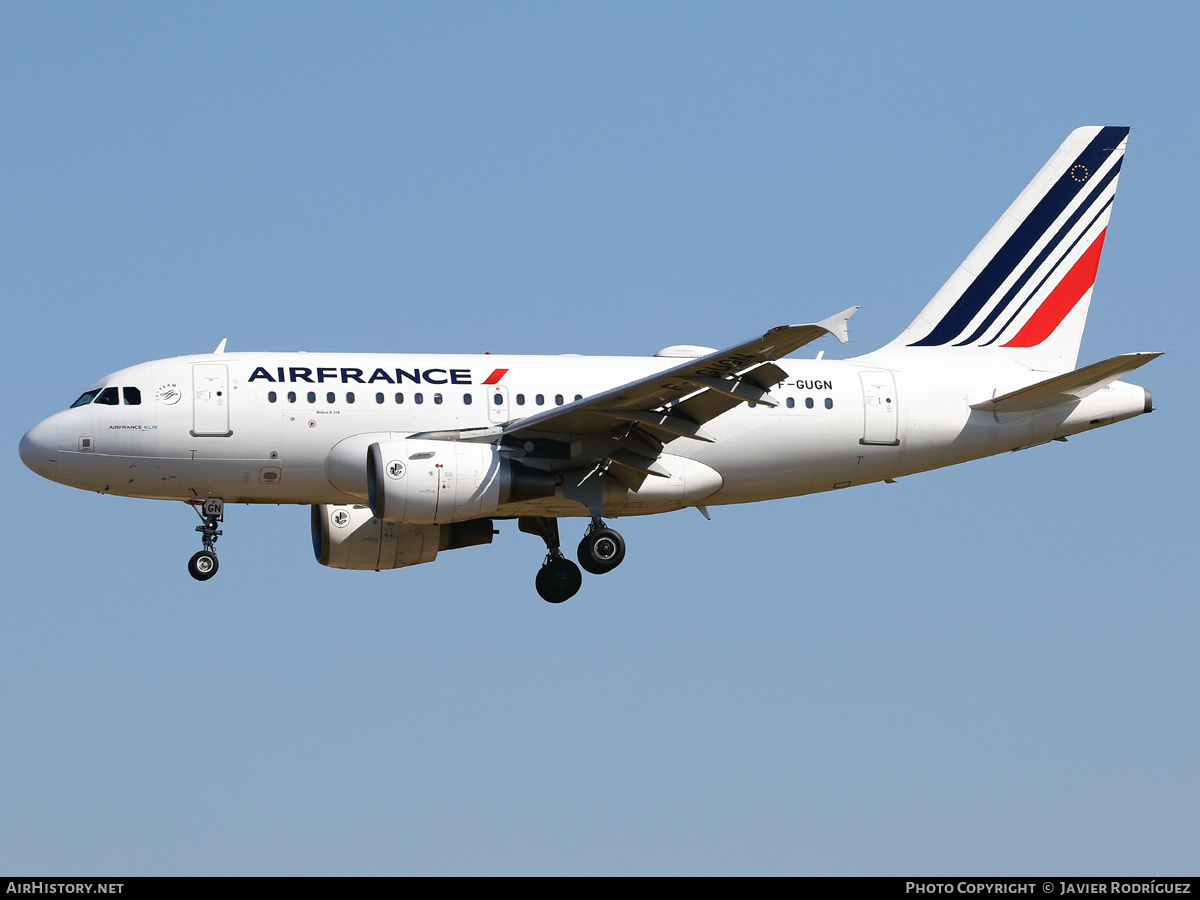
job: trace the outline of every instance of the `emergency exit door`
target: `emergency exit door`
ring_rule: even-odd
[[[502,423],[509,420],[509,397],[507,387],[500,385],[486,386],[486,400],[488,404],[489,416],[489,421],[493,423]]]

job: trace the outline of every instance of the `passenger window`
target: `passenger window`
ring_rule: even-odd
[[[295,403],[297,399],[296,391],[289,391],[287,395],[287,401],[290,403]]]
[[[139,389],[135,387],[124,387],[122,390],[124,405],[141,405],[141,393]]]
[[[335,396],[334,392],[327,392],[327,403],[332,404],[335,402]]]
[[[396,405],[403,404],[404,400],[404,394],[401,392],[397,392],[394,397]]]
[[[376,404],[383,404],[385,401],[385,396],[382,392],[378,392],[375,396]]]
[[[310,404],[316,404],[316,393],[311,391],[307,392],[307,402]]]
[[[755,408],[757,404],[753,402],[748,402],[749,409],[750,408]]]
[[[525,395],[520,393],[516,395],[516,401],[518,405],[525,405]]]
[[[503,396],[499,393],[495,393],[493,399],[494,405],[499,406],[503,404]]]
[[[786,401],[787,408],[794,408],[795,404],[795,399],[792,397],[788,397]]]
[[[119,405],[118,391],[117,387],[105,387],[99,394],[94,402],[98,404],[109,405]]]
[[[555,404],[559,406],[563,405],[564,401],[563,395],[559,394],[555,394]]]
[[[544,404],[545,400],[544,395],[539,393],[535,398],[536,404],[540,406]]]
[[[825,408],[831,410],[833,407],[833,398],[826,398],[824,402]]]
[[[74,408],[90,404],[100,391],[98,390],[94,390],[83,393],[69,408]]]
[[[433,402],[437,405],[442,404],[443,400],[443,395],[440,393],[435,393],[433,396]]]
[[[813,398],[809,397],[805,399],[805,405],[807,409],[811,409],[814,407],[814,403]]]
[[[346,399],[347,404],[353,404],[356,398],[354,392],[347,392]]]
[[[416,404],[423,404],[423,393],[419,392],[416,392],[413,399]]]
[[[465,405],[471,405],[473,401],[472,395],[469,393],[465,393],[463,397],[463,401]]]
[[[267,396],[269,403],[277,403],[277,393],[274,391],[270,391]]]
[[[577,401],[582,400],[583,398],[582,394],[577,394],[574,396],[574,400]]]

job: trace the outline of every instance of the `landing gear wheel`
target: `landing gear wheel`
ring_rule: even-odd
[[[215,575],[219,566],[216,554],[208,550],[201,550],[192,556],[188,563],[188,570],[192,577],[199,581],[206,581]]]
[[[625,558],[625,543],[621,535],[614,530],[604,527],[589,530],[578,546],[578,558],[581,566],[591,574],[604,574],[617,567]]]
[[[217,527],[223,520],[223,499],[210,497],[205,499],[195,498],[188,501],[204,523],[196,528],[202,538],[203,549],[192,556],[188,564],[188,570],[192,577],[199,581],[207,581],[215,575],[219,566],[215,550],[215,544],[222,531]]]
[[[562,556],[558,556],[547,561],[538,572],[535,582],[537,592],[546,601],[552,603],[561,603],[575,595],[581,587],[582,576],[577,566]]]

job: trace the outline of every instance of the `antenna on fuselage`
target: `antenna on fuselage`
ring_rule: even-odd
[[[223,338],[213,352],[215,354],[224,354],[226,345],[227,341],[227,338]]]

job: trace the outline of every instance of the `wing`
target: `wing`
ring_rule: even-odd
[[[669,476],[656,461],[665,443],[681,438],[712,442],[702,425],[745,401],[775,406],[769,389],[787,376],[774,362],[827,333],[844,343],[848,341],[847,321],[859,307],[852,307],[819,323],[778,327],[752,340],[556,408],[492,428],[454,432],[434,432],[424,436],[433,438],[486,441],[524,447],[527,458],[546,460],[551,469],[589,468],[589,475],[599,467],[635,491],[647,476]]]
[[[503,428],[506,436],[549,437],[586,434],[611,430],[615,422],[626,421],[659,432],[665,438],[688,437],[711,441],[699,426],[744,401],[774,405],[768,390],[786,375],[781,368],[770,364],[829,332],[844,342],[848,340],[847,320],[857,310],[856,306],[820,323],[778,327],[755,339],[678,365],[672,368],[557,408],[509,423]]]

